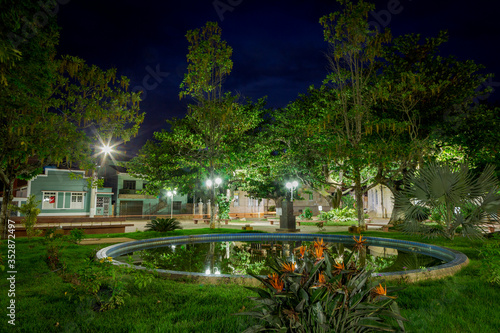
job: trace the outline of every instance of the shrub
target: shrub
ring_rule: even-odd
[[[303,212],[303,213],[299,215],[299,219],[309,220],[312,219],[313,215],[312,210],[308,207],[306,207]]]
[[[37,216],[40,214],[41,210],[37,208],[41,201],[35,199],[35,195],[30,195],[28,198],[26,203],[19,207],[12,205],[9,206],[10,209],[21,212],[24,216],[21,222],[25,228],[28,239],[30,241],[32,237],[40,235],[42,231],[34,228],[37,222]]]
[[[152,220],[145,226],[146,230],[150,231],[154,231],[163,232],[172,231],[178,229],[182,229],[181,223],[174,218],[157,218]]]
[[[404,330],[403,320],[401,316],[394,296],[388,296],[388,290],[380,284],[377,287],[371,279],[371,272],[359,264],[364,261],[362,253],[366,253],[361,237],[356,241],[355,250],[349,253],[345,253],[343,262],[333,260],[330,254],[331,250],[321,240],[314,242],[314,246],[308,249],[304,246],[299,247],[301,256],[296,262],[285,262],[275,258],[271,268],[276,272],[266,278],[252,275],[262,283],[264,288],[246,287],[256,292],[260,296],[250,298],[258,304],[252,311],[236,314],[250,316],[260,320],[259,324],[248,328],[245,332],[255,332],[267,330],[293,332],[329,332],[386,331]],[[392,326],[393,322],[397,327]]]
[[[334,208],[327,212],[322,212],[319,216],[320,220],[325,220],[329,223],[342,222],[347,222],[356,223],[357,221],[357,214],[355,209],[349,207],[345,207],[343,208]]]
[[[269,213],[270,212],[276,211],[276,206],[272,205],[274,206],[269,206],[268,209]]]
[[[72,287],[72,291],[65,294],[71,299],[81,302],[87,299],[91,299],[92,308],[96,311],[105,311],[119,307],[125,303],[125,297],[129,295],[125,289],[125,285],[119,271],[118,267],[114,267],[111,263],[112,259],[111,257],[97,261],[92,259],[87,259],[84,266],[76,273],[76,280]]]
[[[76,244],[79,244],[84,237],[84,233],[85,234],[83,229],[71,229],[69,237],[70,241]]]

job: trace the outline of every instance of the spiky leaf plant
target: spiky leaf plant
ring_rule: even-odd
[[[471,238],[478,238],[482,237],[481,225],[490,221],[498,221],[498,211],[500,207],[500,199],[498,181],[495,176],[493,166],[488,166],[477,178],[473,175],[467,164],[454,165],[431,163],[405,177],[404,189],[395,196],[395,208],[398,212],[398,216],[404,220],[403,231],[411,233],[417,233],[429,236],[443,236],[449,239],[453,239],[460,226],[462,235]],[[441,219],[437,219],[431,224],[427,223],[424,215],[430,212],[441,215]]]
[[[181,223],[174,218],[159,218],[151,220],[147,225],[146,223],[145,229],[149,231],[154,231],[163,232],[172,231],[178,229],[182,229]]]

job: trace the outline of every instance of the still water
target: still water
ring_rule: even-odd
[[[269,261],[276,256],[294,262],[299,255],[299,247],[303,245],[309,246],[313,242],[305,241],[292,241],[280,242],[276,241],[260,242],[249,242],[229,241],[227,242],[219,242],[171,245],[134,252],[116,258],[117,260],[143,266],[178,271],[214,274],[246,275],[250,273],[261,275],[272,273],[268,267]],[[444,263],[442,260],[429,256],[413,252],[403,251],[393,248],[374,246],[366,246],[366,267],[378,273],[422,269]],[[337,261],[342,261],[342,256],[351,252],[351,247],[340,243],[329,243],[328,246],[333,257]]]

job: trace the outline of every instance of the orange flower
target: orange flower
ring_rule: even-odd
[[[300,246],[299,250],[300,249],[301,258],[304,258],[304,254],[305,254],[307,248],[305,247],[307,246]]]
[[[295,271],[296,265],[295,263],[282,263],[282,267],[281,271],[283,272],[287,272],[292,273]]]
[[[323,249],[324,251],[323,247],[316,247],[314,253],[317,259],[318,262],[320,260],[323,259]]]
[[[379,286],[373,288],[372,292],[371,293],[373,297],[374,298],[378,297],[383,296],[391,298],[397,298],[393,296],[388,296],[387,293],[387,288],[384,288],[380,283]]]
[[[361,235],[360,234],[359,239],[360,240],[356,239],[356,236],[353,236],[353,238],[356,243],[354,247],[355,250],[361,250],[367,241],[362,239],[363,236]]]
[[[318,282],[320,285],[324,285],[326,283],[326,279],[323,273],[324,272],[320,272],[318,276]]]
[[[317,283],[312,287],[321,287],[326,285],[326,279],[323,273],[324,272],[320,272],[318,275],[318,279]]]
[[[326,248],[326,245],[323,241],[323,239],[318,239],[320,240],[314,241],[314,247],[317,248]]]
[[[345,267],[343,262],[339,263],[336,263],[332,266],[336,269],[335,272],[336,274],[340,274],[344,269],[345,271]]]
[[[276,273],[271,274],[273,275],[268,275],[268,280],[269,282],[278,293],[282,291],[284,287],[284,283]]]
[[[343,262],[339,263],[335,263],[334,268],[336,268],[338,270],[345,270],[345,267]]]

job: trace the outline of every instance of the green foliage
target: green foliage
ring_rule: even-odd
[[[31,194],[27,199],[26,203],[19,207],[10,204],[10,209],[21,212],[25,216],[21,221],[26,230],[26,233],[29,240],[33,237],[40,235],[42,231],[34,228],[37,222],[37,217],[41,211],[37,206],[42,202],[35,199],[35,194]]]
[[[453,240],[458,227],[462,227],[461,234],[467,237],[482,237],[482,230],[480,226],[486,218],[498,219],[497,213],[500,206],[500,199],[498,181],[495,177],[493,167],[486,168],[480,176],[474,177],[466,164],[453,166],[444,164],[430,163],[406,177],[403,190],[398,193],[395,198],[395,208],[400,217],[404,219],[403,230],[412,233],[421,233],[428,236],[441,235]],[[421,222],[429,216],[429,211],[441,216],[442,220],[435,220],[438,226],[429,226]]]
[[[21,53],[21,59],[15,59],[10,54],[7,61],[15,60],[15,66],[6,65],[0,60],[0,80],[9,84],[0,84],[0,123],[5,126],[0,126],[0,179],[6,186],[8,196],[3,201],[11,204],[14,179],[32,178],[40,168],[48,164],[64,165],[69,168],[72,163],[77,163],[81,169],[95,169],[98,156],[93,151],[95,146],[105,141],[118,140],[127,141],[138,133],[139,126],[144,118],[144,114],[139,113],[139,93],[128,91],[129,80],[125,77],[116,78],[116,69],[104,70],[94,65],[89,65],[83,60],[76,57],[64,56],[59,57],[56,52],[59,36],[55,15],[45,15],[43,30],[30,26],[28,19],[43,14],[42,7],[35,2],[3,1],[0,28],[0,50],[4,49],[7,42],[7,49],[15,49]],[[8,214],[7,205],[3,205],[0,218],[0,228],[2,232],[6,231]],[[51,8],[58,7],[57,2],[50,0],[44,4]],[[36,33],[26,36],[31,29],[36,29]]]
[[[342,205],[343,209],[345,207],[354,208],[355,206],[355,199],[353,196],[349,195],[345,195],[341,197]]]
[[[178,229],[183,229],[183,228],[180,222],[174,218],[158,218],[152,220],[147,225],[146,223],[145,229],[148,231],[152,231],[165,232],[172,231]]]
[[[75,283],[72,284],[72,291],[66,294],[69,299],[81,302],[90,298],[92,307],[96,311],[105,311],[120,307],[125,303],[125,297],[129,295],[125,289],[125,284],[119,271],[119,268],[115,267],[111,264],[112,258],[97,260],[86,260],[85,265],[77,271]]]
[[[232,49],[221,37],[221,29],[216,22],[207,22],[203,28],[191,30],[187,32],[186,37],[190,45],[187,57],[188,63],[188,72],[185,76],[180,86],[182,90],[179,94],[180,98],[190,96],[199,101],[205,100],[210,101],[220,98],[222,93],[222,83],[225,77],[230,74],[233,64],[231,59],[232,53]]]
[[[500,233],[493,233],[493,238],[486,240],[479,252],[479,254],[482,259],[480,272],[483,279],[488,282],[497,285],[495,286],[500,286]]]
[[[306,207],[303,212],[303,213],[299,215],[299,219],[311,220],[313,216],[313,214],[312,210],[308,207]]]
[[[69,239],[70,237],[70,241],[76,244],[80,244],[81,241],[84,237],[85,233],[83,229],[72,229],[70,232]]]
[[[269,212],[273,212],[276,211],[276,206],[272,205],[273,206],[269,206],[268,209]]]
[[[368,330],[375,331],[391,331],[404,330],[403,320],[393,296],[387,296],[388,290],[370,280],[371,272],[361,266],[361,254],[364,250],[362,245],[348,255],[344,254],[343,263],[332,260],[331,251],[321,240],[314,243],[314,247],[308,249],[304,246],[300,248],[302,256],[296,263],[276,260],[272,268],[276,272],[266,278],[252,275],[262,283],[264,288],[247,288],[257,293],[258,297],[251,298],[258,305],[251,311],[236,314],[249,316],[261,320],[259,324],[248,328],[245,332],[256,332],[268,330],[288,332],[348,332]]]
[[[327,221],[327,223],[331,223],[334,224],[338,222],[350,222],[355,223],[357,220],[356,210],[348,206],[343,207],[345,208],[334,208],[327,212],[323,211],[319,216],[319,219]]]
[[[223,219],[228,219],[230,218],[229,214],[231,201],[231,198],[229,198],[225,195],[221,193],[217,196],[218,212],[218,217],[219,221]]]
[[[51,229],[46,229],[45,234],[44,242],[46,247],[46,261],[49,268],[54,271],[64,268],[65,264],[61,258],[62,252],[66,247],[65,240],[64,236],[60,233],[56,233],[57,228],[49,228]]]

